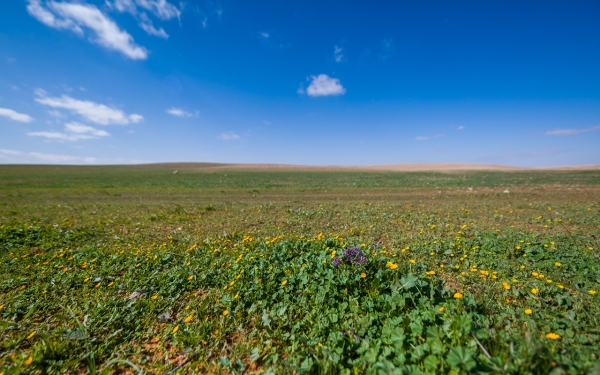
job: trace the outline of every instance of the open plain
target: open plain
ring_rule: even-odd
[[[596,166],[550,170],[480,166],[287,167],[179,163],[138,166],[0,166],[0,365],[4,374],[77,372],[82,373],[251,373],[430,374],[447,373],[580,374],[600,372],[600,216],[600,172]]]

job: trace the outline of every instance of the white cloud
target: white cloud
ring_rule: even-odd
[[[465,128],[465,126],[459,126],[458,125],[457,130],[461,131],[459,130],[464,130]]]
[[[18,155],[22,155],[23,153],[24,152],[14,150],[2,149],[0,149],[0,154],[7,155],[15,156]]]
[[[107,6],[114,8],[120,12],[127,12],[132,14],[136,14],[137,10],[136,5],[133,0],[114,0],[114,2],[106,1]]]
[[[118,124],[125,125],[131,123],[136,123],[143,120],[143,116],[136,114],[128,115],[119,109],[90,101],[83,101],[64,95],[60,97],[48,97],[43,90],[39,89],[35,91],[38,96],[35,100],[41,104],[49,106],[53,108],[59,108],[66,109],[78,114],[89,121],[101,125]]]
[[[334,57],[336,62],[338,63],[342,61],[344,57],[343,53],[342,55],[343,49],[340,47],[337,46],[337,44],[334,48]]]
[[[162,27],[157,29],[154,27],[153,23],[145,12],[138,9],[139,8],[151,12],[153,15],[162,20],[169,20],[173,18],[180,18],[181,12],[177,7],[164,0],[115,0],[111,3],[110,1],[106,0],[107,6],[121,12],[125,12],[129,13],[140,20],[139,26],[150,35],[167,39],[169,36]]]
[[[50,110],[46,112],[51,116],[57,118],[61,118],[65,116],[59,111],[55,110],[54,110]]]
[[[97,137],[103,137],[111,135],[104,130],[96,129],[92,127],[76,122],[73,122],[65,124],[65,130],[75,134],[88,134]]]
[[[67,155],[63,155],[49,154],[37,152],[31,152],[27,154],[46,162],[61,164],[64,163],[82,163],[80,162],[89,163],[94,163],[98,161],[98,159],[93,157],[83,157]]]
[[[155,28],[152,22],[147,16],[144,12],[140,16],[140,21],[139,26],[150,35],[156,36],[161,38],[168,39],[169,36],[162,27],[158,29]]]
[[[132,36],[125,31],[120,29],[115,22],[99,10],[96,6],[87,4],[79,3],[59,2],[48,0],[43,5],[41,0],[28,0],[27,10],[29,14],[48,26],[53,28],[70,30],[81,36],[85,35],[84,28],[89,29],[93,35],[89,40],[108,49],[117,51],[132,59],[146,59],[148,55],[147,49],[136,44]]]
[[[67,155],[48,154],[39,152],[25,152],[14,150],[0,149],[0,159],[4,161],[2,162],[9,163],[30,164],[42,162],[47,163],[62,164],[66,163],[77,164],[84,164],[97,163],[99,159],[92,157],[86,157]]]
[[[573,135],[590,132],[596,131],[600,130],[600,126],[592,126],[594,127],[583,128],[557,129],[545,132],[545,135],[555,135],[560,136]]]
[[[346,90],[340,83],[340,80],[336,78],[332,78],[325,74],[320,74],[317,76],[312,76],[310,77],[312,80],[309,86],[307,87],[306,92],[309,96],[314,97],[322,96],[341,95],[345,94]]]
[[[219,139],[226,140],[230,141],[229,140],[233,141],[240,140],[241,138],[240,136],[232,132],[225,132],[227,133],[222,133],[219,137]]]
[[[260,33],[261,37],[262,37],[266,39],[270,37],[270,34],[266,32],[262,32]]]
[[[157,17],[163,20],[169,20],[173,18],[180,18],[181,13],[177,7],[171,4],[165,0],[135,0],[135,2],[138,6],[147,10],[154,14]]]
[[[143,116],[138,114],[131,114],[133,115],[129,115],[128,118],[132,123],[137,123],[142,121],[143,120]]]
[[[89,139],[96,139],[101,137],[105,137],[110,135],[108,132],[91,127],[77,122],[65,123],[65,133],[44,131],[40,132],[28,132],[27,135],[32,136],[43,137],[51,140],[68,141],[73,141]]]
[[[416,139],[418,141],[424,141],[429,139],[429,137],[423,136],[417,136]]]
[[[184,110],[180,108],[173,107],[169,109],[166,112],[174,116],[181,117],[192,117],[193,115],[192,113],[184,111]]]
[[[0,108],[0,116],[2,116],[11,119],[11,120],[26,123],[28,123],[34,120],[32,117],[26,114],[19,113],[11,109],[5,108]]]

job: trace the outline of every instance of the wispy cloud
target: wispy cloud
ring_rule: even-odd
[[[325,74],[320,74],[317,76],[311,76],[308,78],[312,81],[306,90],[306,94],[312,97],[327,96],[331,96],[342,95],[346,93],[346,89],[341,85],[340,80],[336,78],[332,78]],[[303,88],[298,91],[300,93],[304,93]]]
[[[391,56],[394,50],[394,40],[391,38],[385,38],[387,39],[383,39],[381,43],[381,47],[378,55],[381,60],[385,60]]]
[[[334,58],[337,63],[342,62],[344,58],[343,49],[343,48],[336,45],[334,48]]]
[[[291,44],[280,34],[274,31],[261,31],[256,35],[261,42],[263,46],[270,48],[275,48],[279,49],[290,48]]]
[[[169,36],[162,27],[157,29],[145,11],[148,11],[156,17],[162,20],[169,20],[175,18],[180,19],[181,11],[174,5],[164,0],[115,0],[111,2],[107,0],[106,3],[108,7],[122,13],[126,12],[129,13],[139,20],[139,26],[150,35],[167,39]]]
[[[415,139],[418,141],[424,141],[429,139],[429,137],[425,136],[417,136]]]
[[[63,155],[51,154],[36,152],[31,152],[27,154],[45,162],[53,163],[57,164],[72,163],[94,163],[98,161],[98,159],[94,157],[83,157],[67,155]]]
[[[64,133],[43,131],[41,132],[28,132],[27,135],[37,137],[43,137],[50,140],[67,141],[74,141],[92,139],[96,139],[109,136],[110,134],[103,130],[98,129],[76,122],[74,122],[65,124]]]
[[[150,12],[157,17],[163,20],[169,20],[173,18],[179,18],[182,12],[174,5],[164,0],[115,0],[111,3],[107,1],[108,6],[112,6],[121,12],[128,12],[134,15],[138,12],[138,7]]]
[[[48,110],[47,113],[51,116],[57,118],[61,118],[66,117],[60,111],[54,110]]]
[[[75,99],[66,95],[59,97],[48,97],[43,90],[35,90],[38,96],[35,100],[39,103],[54,108],[60,108],[69,110],[74,113],[78,114],[87,120],[100,125],[105,125],[116,124],[125,125],[131,123],[137,123],[143,120],[143,116],[136,114],[128,115],[121,110],[116,108],[94,102]]]
[[[209,19],[215,18],[219,21],[221,20],[223,13],[223,9],[217,2],[213,1],[206,1],[202,7],[197,5],[191,7],[192,11],[197,15],[202,18],[201,25],[202,23],[203,28],[207,28],[208,26]]]
[[[242,138],[238,135],[232,132],[225,132],[227,133],[222,133],[218,138],[222,140],[232,141],[236,141],[241,139]]]
[[[185,118],[183,117],[191,117],[195,115],[180,108],[173,107],[169,109],[166,112],[174,116]],[[196,112],[196,116],[198,113],[199,112]]]
[[[22,155],[23,153],[24,152],[14,150],[2,149],[0,149],[0,154],[5,155],[9,155],[13,156]]]
[[[8,108],[0,108],[0,116],[5,117],[11,120],[19,122],[28,123],[34,120],[32,117],[26,114],[20,113]]]
[[[160,37],[166,39],[168,39],[169,36],[162,27],[158,29],[155,28],[152,21],[151,21],[145,13],[140,14],[140,21],[139,26],[150,35]]]
[[[15,163],[39,163],[40,161],[45,163],[60,164],[70,163],[75,164],[88,164],[97,163],[98,159],[94,157],[86,157],[67,155],[50,154],[38,152],[24,152],[16,150],[0,149],[0,157],[4,162]]]
[[[463,125],[459,126],[458,125],[457,130],[459,130],[460,131],[465,129],[465,126],[461,126]]]
[[[574,135],[583,133],[592,132],[600,130],[600,126],[592,126],[594,127],[583,128],[557,129],[549,131],[546,132],[545,135],[552,135],[559,136]]]
[[[28,0],[27,10],[31,16],[48,26],[57,29],[65,29],[73,32],[80,36],[85,36],[84,29],[89,30],[92,35],[90,39],[92,42],[100,45],[108,49],[117,51],[129,58],[134,59],[146,59],[148,55],[147,50],[143,47],[136,44],[132,36],[124,30],[121,30],[115,22],[93,5],[82,3],[60,2],[48,0],[44,2],[41,0]]]

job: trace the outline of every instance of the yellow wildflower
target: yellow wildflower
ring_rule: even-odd
[[[334,250],[331,255],[331,258],[334,258],[336,254],[336,251]]]
[[[457,299],[461,299],[463,298],[463,294],[459,292],[458,292],[454,294],[454,298]]]
[[[283,286],[285,286],[287,284],[287,280],[285,280],[280,284]]]
[[[360,275],[361,278],[366,278],[366,276],[367,276],[365,272],[362,272]]]
[[[27,339],[30,339],[35,336],[36,332],[37,331],[33,331],[32,333],[27,336]]]
[[[389,261],[386,264],[387,267],[393,270],[397,268],[398,266],[398,265],[393,263]]]
[[[184,321],[185,323],[189,323],[193,318],[193,314],[190,314],[190,315],[186,317]]]
[[[555,262],[555,266],[558,267],[560,267],[562,264],[559,262]]]
[[[443,306],[439,308],[439,312],[442,313],[446,310],[445,309]]]
[[[530,309],[527,309],[524,311],[526,315],[530,315],[534,312]]]
[[[503,282],[503,284],[502,284],[504,289],[506,290],[510,290],[510,288],[511,288],[509,284],[505,282]]]
[[[413,259],[412,259],[408,261],[412,264],[415,264],[415,260]]]
[[[24,363],[25,365],[29,365],[33,362],[33,358],[30,356]]]
[[[191,274],[187,279],[190,281],[194,278],[193,277]]]
[[[538,293],[538,289],[537,288],[533,288],[532,290],[531,288],[531,293],[535,295],[536,294]]]
[[[224,310],[226,311],[223,311],[222,315],[225,316],[229,315],[228,314],[228,310]]]
[[[158,298],[158,294],[156,294],[151,297],[152,300],[156,300]]]
[[[546,334],[546,338],[553,340],[556,340],[560,338],[560,335],[559,335],[555,333],[549,332],[551,333]]]
[[[175,333],[178,331],[179,327],[180,326],[176,326],[173,330],[172,332]]]
[[[433,271],[426,271],[425,274],[428,275],[435,275],[435,271],[431,270]]]
[[[597,292],[594,290],[590,290],[587,292],[591,295],[595,295]]]

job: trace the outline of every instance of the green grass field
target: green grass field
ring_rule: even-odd
[[[199,171],[146,167],[92,167],[0,166],[0,373],[172,373],[451,374],[474,373],[551,374],[600,374],[600,190],[600,171],[471,172],[467,173]]]

